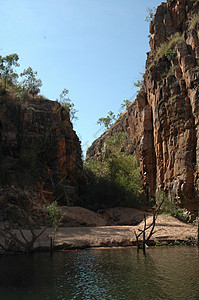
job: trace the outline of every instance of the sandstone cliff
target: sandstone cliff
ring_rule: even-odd
[[[150,31],[151,35],[150,44],[151,51],[147,54],[146,68],[143,85],[134,102],[129,106],[127,111],[123,115],[114,125],[97,140],[92,144],[87,153],[88,156],[97,156],[102,150],[108,135],[112,135],[117,131],[121,131],[128,132],[132,141],[132,149],[135,147],[145,189],[148,193],[152,195],[159,190],[164,190],[180,204],[193,212],[199,205],[199,88],[199,0],[168,0],[167,3],[163,3],[158,7],[153,20],[150,25]]]
[[[42,189],[51,191],[59,196],[61,202],[68,204],[64,195],[64,186],[80,187],[84,181],[80,142],[73,128],[68,114],[64,108],[56,102],[39,98],[20,102],[7,94],[0,96],[0,186],[11,185],[20,187],[29,186],[38,186]]]

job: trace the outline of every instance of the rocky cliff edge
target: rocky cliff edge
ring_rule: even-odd
[[[168,0],[167,3],[163,3],[158,7],[153,20],[150,24],[150,31],[151,35],[150,42],[151,51],[147,54],[146,69],[142,87],[135,100],[124,114],[111,128],[92,144],[87,153],[88,156],[98,156],[102,150],[108,136],[113,134],[118,131],[128,132],[132,141],[132,145],[135,149],[141,172],[145,189],[149,195],[153,195],[160,190],[164,190],[168,192],[171,199],[174,199],[182,206],[193,212],[198,209],[199,203],[199,93],[199,1],[179,0]]]

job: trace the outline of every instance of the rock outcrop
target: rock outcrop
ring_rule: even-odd
[[[68,114],[64,108],[57,102],[38,98],[22,102],[17,101],[7,94],[0,96],[0,186],[10,185],[19,186],[38,186],[44,190],[48,190],[54,193],[58,193],[62,202],[68,204],[64,195],[64,187],[69,186],[78,189],[84,182],[83,167],[82,163],[80,142],[73,128]]]
[[[199,1],[183,0],[168,0],[167,3],[163,3],[158,7],[153,20],[150,24],[150,31],[151,35],[150,44],[151,50],[147,55],[146,68],[143,85],[135,100],[128,108],[121,119],[118,120],[114,126],[93,143],[93,145],[88,149],[87,156],[98,156],[108,136],[113,134],[117,131],[121,131],[128,132],[136,151],[145,189],[150,195],[154,195],[158,190],[164,190],[168,192],[171,198],[175,199],[182,206],[191,211],[198,209],[199,203],[199,90]]]

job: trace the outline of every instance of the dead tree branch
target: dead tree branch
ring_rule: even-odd
[[[12,198],[14,203],[12,206],[6,205],[8,206],[1,207],[0,214],[0,249],[7,252],[10,251],[14,252],[21,251],[29,252],[33,251],[36,240],[43,234],[47,227],[45,227],[39,231],[35,229],[35,224],[40,228],[39,220],[35,214],[33,217],[32,210],[33,203],[34,198],[31,194],[26,191],[12,190],[10,193],[12,194]],[[23,228],[18,220],[22,218],[25,225],[25,231]],[[14,207],[15,216],[13,219],[13,214],[10,208]],[[28,231],[28,237],[26,234]]]
[[[151,223],[147,226],[146,216],[145,213],[143,217],[144,219],[144,228],[142,229],[138,229],[138,234],[135,230],[134,232],[136,237],[137,251],[138,253],[140,248],[144,249],[143,250],[143,252],[144,256],[146,254],[146,250],[147,242],[148,241],[150,240],[152,236],[155,232],[154,230],[156,225],[156,220],[158,216],[159,212],[164,201],[164,198],[156,210],[153,214],[153,219]],[[146,232],[151,228],[151,229],[149,233],[147,238],[146,236]],[[141,242],[139,241],[139,237],[142,236],[142,245]]]

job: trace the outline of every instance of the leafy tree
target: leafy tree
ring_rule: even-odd
[[[141,178],[138,165],[135,156],[128,154],[128,151],[122,151],[127,147],[130,142],[130,139],[127,133],[120,132],[115,134],[107,139],[104,148],[101,152],[101,157],[95,158],[88,158],[84,166],[85,172],[87,176],[87,193],[84,201],[92,208],[96,209],[113,206],[126,206],[139,207],[142,197],[140,193],[142,190]]]
[[[42,82],[41,79],[37,79],[36,76],[37,76],[37,72],[35,71],[30,67],[29,67],[23,71],[20,75],[21,77],[25,77],[24,78],[21,84],[23,88],[27,90],[33,97],[39,93],[40,91],[40,87],[42,86]]]
[[[150,22],[154,19],[155,11],[156,13],[156,8],[154,7],[152,8],[148,7],[146,11],[147,14],[145,18],[145,21]]]
[[[110,112],[109,110],[108,115],[107,117],[103,117],[98,119],[97,124],[102,125],[103,125],[107,128],[105,129],[109,129],[113,124],[116,120],[115,114],[111,111]]]
[[[15,86],[15,91],[17,98],[21,100],[25,100],[28,99],[28,91],[23,88],[20,84],[19,84]]]
[[[143,80],[136,80],[138,81],[133,83],[134,87],[136,87],[140,88],[142,86],[143,82]]]
[[[8,55],[4,57],[0,56],[0,69],[1,77],[4,83],[4,88],[7,89],[7,83],[13,83],[18,78],[18,74],[14,72],[14,67],[19,67],[19,62],[18,64],[19,57],[15,52],[14,54]]]
[[[76,115],[76,113],[79,111],[74,108],[74,102],[73,104],[70,98],[68,98],[68,93],[70,92],[66,89],[64,89],[61,93],[59,97],[60,97],[58,101],[59,101],[61,105],[65,108],[68,113],[69,113],[71,121],[73,120],[77,120],[79,118]]]
[[[131,102],[131,101],[127,99],[122,101],[124,102],[121,104],[122,109],[128,110],[127,109]]]

